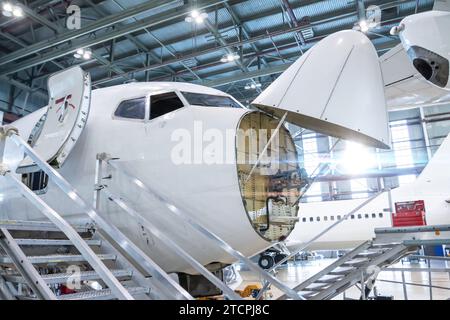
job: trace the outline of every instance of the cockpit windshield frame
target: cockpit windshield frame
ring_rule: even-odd
[[[232,108],[238,108],[243,109],[244,107],[236,100],[232,97],[227,95],[205,94],[196,92],[180,91],[180,92],[189,104],[195,106],[213,107]],[[222,106],[221,103],[225,103]],[[219,104],[216,103],[219,101]]]

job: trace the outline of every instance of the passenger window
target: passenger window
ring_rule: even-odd
[[[334,216],[332,216],[330,217],[331,221],[334,221]]]
[[[310,222],[313,222],[313,217],[310,217]]]
[[[327,221],[328,219],[328,217],[326,216],[324,216],[324,221]]]
[[[376,214],[374,213],[372,213],[372,218],[376,218]]]
[[[369,214],[365,214],[365,217],[366,219],[369,218]]]
[[[383,217],[383,213],[380,212],[379,215],[380,219],[381,218]]]
[[[341,216],[339,215],[337,215],[337,220],[341,220]]]
[[[320,221],[320,217],[317,217],[316,220],[319,221]]]
[[[351,215],[351,219],[355,219],[355,216],[353,215]]]
[[[122,118],[135,119],[145,119],[146,97],[142,97],[138,98],[122,101],[117,108],[114,114],[114,116]]]
[[[305,217],[301,220],[304,222],[306,222],[306,218]]]
[[[358,219],[361,219],[362,218],[361,214],[356,215],[358,216]]]
[[[154,119],[163,115],[171,112],[181,108],[184,106],[182,102],[178,97],[175,92],[168,92],[170,93],[165,93],[151,96],[150,101],[150,119]]]

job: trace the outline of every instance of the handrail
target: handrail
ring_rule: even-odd
[[[300,252],[307,248],[314,242],[328,232],[344,221],[348,219],[348,217],[356,212],[374,200],[380,195],[387,191],[380,191],[350,211],[339,220],[334,223],[319,233],[301,246],[297,249],[275,264],[270,268],[269,268],[267,272],[273,272],[276,268],[296,255]],[[265,283],[259,293],[258,292],[257,300],[261,298],[263,293],[267,290],[269,284]]]
[[[111,193],[106,186],[101,190],[106,193],[106,194],[109,199],[135,219],[155,236],[173,250],[178,255],[181,257],[200,273],[217,287],[223,291],[228,298],[236,300],[240,300],[242,298],[237,294],[196,260],[172,240],[164,233],[138,212],[129,206],[125,201]]]
[[[4,146],[7,136],[18,146],[51,178],[53,182],[75,202],[95,223],[98,227],[121,247],[133,259],[147,272],[154,278],[155,284],[162,292],[166,292],[171,296],[178,299],[193,299],[193,297],[167,274],[162,269],[131,241],[116,227],[105,221],[96,211],[93,207],[87,204],[73,187],[55,170],[45,161],[44,161],[35,152],[18,134],[18,129],[1,127],[0,133],[4,132],[0,137]],[[83,241],[73,228],[58,214],[52,209],[40,198],[30,191],[30,193],[25,192],[25,196],[41,209],[44,214],[64,232],[82,254],[86,254],[88,261],[94,269],[102,278],[112,291],[118,298],[129,299],[134,299],[111,273],[102,262],[97,262],[98,257],[91,251]],[[5,175],[9,176],[13,182],[22,183],[12,174],[8,171],[5,171]],[[22,191],[26,189],[21,188]]]
[[[259,275],[268,282],[273,284],[284,292],[293,299],[298,299],[305,300],[302,296],[290,288],[273,276],[259,267],[241,253],[233,248],[226,242],[217,235],[209,230],[200,223],[194,220],[187,214],[163,196],[146,185],[143,181],[131,174],[120,165],[117,163],[117,159],[111,159],[107,161],[110,166],[120,172],[128,178],[138,187],[155,198],[167,207],[167,209],[179,218],[180,218],[198,232],[218,245],[222,249],[230,255],[243,263],[252,271]]]

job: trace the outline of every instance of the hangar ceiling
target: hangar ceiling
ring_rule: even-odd
[[[216,87],[233,95],[244,103],[249,102],[294,61],[314,44],[333,32],[353,28],[360,20],[366,9],[375,4],[381,9],[381,22],[377,27],[366,32],[381,55],[399,42],[398,37],[389,35],[389,30],[407,15],[432,9],[434,0],[400,0],[396,1],[332,0],[319,1],[299,0],[200,0],[193,1],[93,0],[66,1],[55,0],[10,2],[22,9],[22,17],[0,16],[0,65],[1,99],[0,110],[21,115],[28,113],[46,103],[46,80],[50,74],[77,64],[91,73],[93,83],[96,88],[134,81],[184,81]],[[81,9],[81,28],[71,30],[67,28],[67,8],[74,4]],[[197,10],[197,14],[192,17],[193,10]]]

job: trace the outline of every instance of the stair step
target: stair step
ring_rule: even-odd
[[[25,246],[73,246],[73,245],[72,241],[65,239],[15,239],[18,245]],[[101,240],[84,240],[88,245],[93,246],[101,246],[102,242]]]
[[[328,273],[330,275],[346,275],[355,270],[355,268],[351,267],[339,267],[339,268],[335,270]],[[338,269],[342,269],[343,270],[338,270]]]
[[[369,248],[369,250],[388,249],[389,249],[396,246],[400,244],[401,243],[375,243],[377,244],[372,244]]]
[[[110,289],[104,289],[100,290],[92,290],[86,291],[70,294],[62,295],[57,298],[60,300],[106,300],[115,299],[115,297],[112,293]],[[149,292],[149,288],[137,287],[128,287],[127,290],[132,295],[136,295],[145,294]]]
[[[310,285],[312,286],[311,287],[309,286],[301,290],[305,291],[308,291],[319,292],[323,290],[328,286],[331,284],[329,283],[314,283]]]
[[[317,292],[307,291],[300,291],[299,294],[305,298],[309,298],[317,294]]]
[[[48,231],[63,232],[55,226],[52,222],[44,221],[36,221],[14,220],[0,220],[0,228],[5,228],[9,230],[13,230],[36,231]],[[73,224],[72,227],[78,232],[87,232],[92,229],[92,225],[86,224]]]
[[[50,274],[42,275],[42,279],[48,284],[55,284],[66,283],[70,278],[75,275],[72,273],[60,273],[56,274]],[[101,279],[95,271],[84,271],[75,276],[82,281],[94,280]],[[132,276],[132,270],[122,270],[118,269],[116,270],[111,270],[112,273],[116,278],[121,279],[128,278]],[[4,277],[6,281],[17,283],[28,283],[22,276],[16,275],[8,275]]]
[[[366,251],[368,252],[364,252],[360,253],[353,258],[371,258],[379,255],[380,253],[377,251]]]
[[[28,259],[32,264],[57,263],[64,262],[82,262],[87,260],[81,255],[47,255],[45,256],[29,256]],[[116,260],[116,255],[112,254],[99,254],[98,257],[102,260]],[[13,263],[10,257],[6,256],[0,256],[0,263],[7,264],[11,264]]]
[[[338,281],[343,278],[340,276],[336,276],[336,277],[324,279],[319,279],[314,282],[317,283],[332,284]]]
[[[346,266],[348,266],[359,267],[365,264],[370,260],[366,258],[363,259],[353,259],[346,262],[341,265]]]

